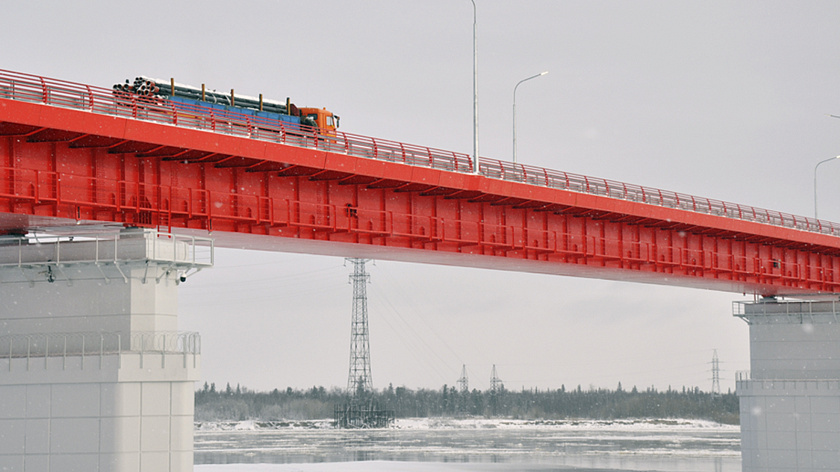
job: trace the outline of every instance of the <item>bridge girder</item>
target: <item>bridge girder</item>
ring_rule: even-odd
[[[443,263],[698,287],[763,295],[840,293],[840,239],[832,236],[595,195],[357,157],[319,149],[303,148],[145,121],[0,98],[0,230],[15,233],[45,226],[107,223],[213,233],[218,245]]]

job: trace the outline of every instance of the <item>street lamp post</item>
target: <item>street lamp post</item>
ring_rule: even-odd
[[[478,103],[477,80],[477,13],[475,0],[471,0],[473,5],[474,12],[473,35],[473,109],[473,130],[474,134],[473,165],[474,174],[480,174],[479,164],[478,160],[479,156],[478,120]]]
[[[831,161],[835,159],[840,159],[840,155],[834,157],[823,160],[819,162],[815,165],[814,172],[814,209],[815,219],[818,219],[817,204],[817,168],[823,163]]]
[[[548,74],[548,71],[544,71],[540,73],[529,77],[519,81],[514,88],[513,95],[513,163],[515,164],[517,161],[516,129],[516,92],[520,84],[526,81]]]

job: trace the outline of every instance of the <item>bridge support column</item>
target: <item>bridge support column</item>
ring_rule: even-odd
[[[0,237],[0,471],[48,472],[184,472],[193,471],[193,435],[194,381],[198,379],[200,341],[196,333],[177,333],[177,285],[193,271],[212,265],[212,242],[182,239],[148,230],[124,230],[117,233],[68,237]]]
[[[757,303],[735,303],[735,314],[749,323],[751,372],[737,374],[736,391],[740,398],[742,468],[744,472],[771,471],[840,471],[840,301],[781,301],[767,299]]]

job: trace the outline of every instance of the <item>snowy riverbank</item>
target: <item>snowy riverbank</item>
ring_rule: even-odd
[[[678,419],[645,419],[594,420],[586,419],[541,420],[466,418],[405,418],[396,420],[393,429],[404,430],[475,429],[495,428],[502,429],[529,429],[536,428],[590,430],[656,430],[660,431],[679,430],[703,430],[738,431],[739,425],[727,425],[704,420]],[[196,422],[195,431],[201,433],[219,431],[249,431],[295,429],[333,429],[333,423],[331,419],[293,421],[289,420],[271,421],[249,420],[233,422]]]

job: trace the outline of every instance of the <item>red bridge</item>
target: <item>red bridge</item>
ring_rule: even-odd
[[[480,159],[478,174],[469,155],[340,132],[329,135],[240,114],[115,94],[113,90],[0,70],[0,231],[15,234],[74,225],[109,224],[163,228],[211,235],[222,246],[373,257],[668,284],[765,295],[840,293],[840,226],[828,222],[694,196],[484,158]]]

